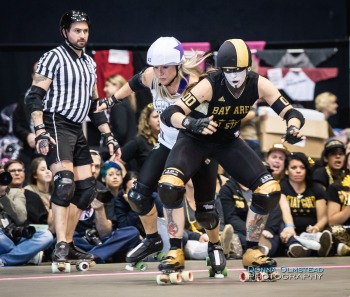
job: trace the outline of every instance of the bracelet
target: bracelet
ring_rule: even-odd
[[[286,227],[294,228],[295,230],[295,225],[293,224],[285,224],[285,228]]]
[[[41,124],[40,124],[34,127],[35,132],[42,129],[45,129],[45,124],[43,123]]]
[[[103,132],[105,133],[101,133],[102,137],[107,138],[111,136],[114,137],[113,133],[111,132]]]

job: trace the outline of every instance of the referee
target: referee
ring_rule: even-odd
[[[113,137],[104,112],[96,112],[96,103],[98,98],[96,86],[96,65],[92,58],[84,53],[84,49],[87,43],[89,35],[90,21],[88,15],[81,11],[72,10],[67,12],[61,17],[60,26],[60,32],[64,40],[63,44],[46,53],[40,58],[30,91],[26,98],[26,104],[32,116],[36,137],[36,150],[46,156],[46,162],[54,176],[54,189],[51,197],[53,216],[53,222],[57,240],[52,258],[53,261],[62,262],[81,259],[92,260],[95,256],[76,250],[73,241],[73,234],[82,210],[86,209],[95,197],[96,189],[96,181],[91,172],[91,165],[92,161],[87,142],[82,129],[82,123],[88,115],[106,139],[110,154],[115,160],[120,159],[121,153],[118,143]]]

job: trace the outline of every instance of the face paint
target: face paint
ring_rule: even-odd
[[[244,70],[233,72],[235,71],[224,71],[225,77],[228,82],[233,88],[237,88],[241,87],[245,80],[247,75],[247,73],[246,69],[242,69]]]

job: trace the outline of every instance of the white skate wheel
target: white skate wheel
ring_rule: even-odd
[[[85,271],[89,270],[90,267],[88,262],[81,262],[77,264],[76,265],[76,269],[79,271]]]
[[[220,274],[215,273],[214,277],[220,279],[224,278],[225,276],[224,275],[220,273]]]
[[[134,271],[134,266],[130,265],[132,264],[127,264],[125,267],[126,270],[129,271]]]
[[[249,280],[250,274],[246,271],[242,272],[241,272],[240,276],[240,280],[241,282],[245,282]]]
[[[170,273],[169,276],[170,281],[172,284],[181,283],[182,280],[181,275],[179,272],[174,272],[176,273]]]
[[[182,272],[181,275],[183,281],[186,282],[192,282],[194,278],[193,273],[189,271],[184,271],[186,272]]]

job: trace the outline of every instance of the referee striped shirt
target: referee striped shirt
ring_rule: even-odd
[[[52,80],[52,83],[43,101],[43,108],[44,112],[57,113],[74,122],[79,123],[85,120],[90,108],[93,89],[96,82],[96,65],[93,59],[84,53],[80,58],[68,45],[64,44],[44,54],[40,59],[38,64],[37,73]]]

